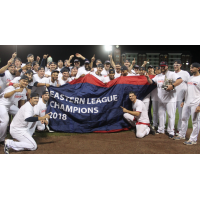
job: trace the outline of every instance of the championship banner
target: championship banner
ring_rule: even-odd
[[[51,113],[49,121],[49,125],[51,129],[58,132],[75,133],[105,132],[115,132],[123,130],[128,130],[129,124],[123,117],[123,112],[121,106],[122,106],[132,111],[132,104],[129,98],[129,92],[134,91],[137,95],[137,99],[143,100],[145,96],[149,94],[152,90],[156,88],[156,84],[149,85],[145,76],[130,76],[120,77],[109,82],[110,83],[105,84],[92,75],[89,74],[83,77],[66,84],[60,87],[49,86],[49,91],[50,95],[49,104],[46,112]],[[154,76],[150,76],[152,79]]]

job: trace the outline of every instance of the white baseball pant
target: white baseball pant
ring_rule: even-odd
[[[190,136],[190,141],[195,141],[196,143],[199,132],[199,113],[196,113],[195,111],[198,105],[198,104],[190,106],[191,105],[184,104],[182,112],[182,122],[181,131],[179,132],[179,136],[184,137],[185,137],[188,126],[188,121],[191,114],[193,129],[193,130]]]
[[[123,115],[126,120],[133,126],[136,126],[136,137],[141,138],[142,138],[147,135],[149,134],[150,130],[151,129],[147,126],[149,125],[142,125],[144,124],[136,125],[136,124],[134,120],[135,118],[134,116],[128,113],[124,113],[124,115]]]
[[[18,141],[18,142],[8,139],[7,142],[8,147],[13,149],[17,151],[28,150],[35,150],[37,149],[37,145],[35,141],[32,137],[29,131],[23,131],[23,130],[21,131],[13,129],[11,129],[10,132],[11,136]]]
[[[176,104],[176,108],[178,108],[179,116],[178,124],[177,125],[177,130],[180,131],[181,130],[182,118],[182,109],[184,109],[180,107],[182,106],[180,106],[182,102],[183,101],[177,101]]]
[[[170,135],[174,135],[174,128],[175,120],[176,106],[176,102],[166,102],[168,103],[159,102],[159,106],[158,110],[159,116],[159,121],[158,132],[161,133],[165,133],[165,128],[166,114],[166,110],[168,114],[168,124],[167,131]]]
[[[20,109],[16,106],[14,105],[13,104],[10,108],[8,112],[6,106],[2,105],[0,105],[0,142],[5,140],[7,133],[7,126],[9,122],[9,114],[15,115],[18,111]]]
[[[42,124],[41,121],[36,121],[38,122],[33,122],[32,126],[30,127],[30,131],[31,137],[34,133],[37,125],[37,129],[42,131],[43,130],[45,129],[45,124]]]
[[[153,113],[153,126],[156,127],[158,126],[158,101],[152,101]]]
[[[150,101],[146,102],[142,102],[146,105],[145,106],[148,113]]]

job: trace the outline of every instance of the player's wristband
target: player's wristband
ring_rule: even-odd
[[[13,83],[11,82],[9,82],[9,86],[13,86]]]
[[[174,90],[175,87],[174,84],[173,86],[172,84]]]

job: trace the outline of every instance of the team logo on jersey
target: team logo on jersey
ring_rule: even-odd
[[[15,98],[22,98],[24,96],[20,95],[15,95]]]

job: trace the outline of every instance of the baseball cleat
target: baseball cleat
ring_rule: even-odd
[[[183,142],[183,144],[188,145],[192,145],[197,144],[197,142],[188,140],[189,141]]]
[[[179,135],[179,131],[176,131],[176,134],[174,135],[178,136]]]
[[[9,146],[8,148],[7,143],[5,139],[4,148],[4,152],[5,154],[9,154]]]
[[[185,137],[177,136],[172,139],[176,140],[180,140],[185,139]]]
[[[156,133],[156,132],[151,126],[150,128],[149,126],[150,130],[149,134],[155,135]]]
[[[169,134],[169,138],[172,139],[174,138],[174,135]]]
[[[51,130],[50,129],[48,125],[46,125],[46,126],[47,130],[50,132],[55,132]]]

